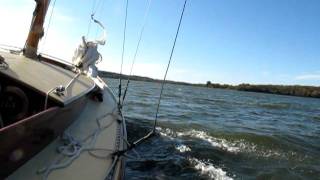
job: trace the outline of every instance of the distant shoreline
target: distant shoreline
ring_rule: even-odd
[[[294,96],[305,97],[320,98],[320,87],[312,86],[289,85],[258,85],[246,84],[232,85],[224,84],[212,83],[209,81],[205,84],[197,84],[167,80],[166,83],[173,84],[192,86],[212,88],[225,89],[231,89],[233,90],[244,91],[262,93],[274,94]],[[134,76],[122,75],[120,76],[124,79],[128,79],[129,76],[131,81],[132,80],[150,82],[161,82],[164,80],[155,79],[147,77],[139,76]],[[99,71],[99,75],[103,77],[110,78],[115,78],[115,79],[119,78],[119,74],[117,73],[103,71]]]

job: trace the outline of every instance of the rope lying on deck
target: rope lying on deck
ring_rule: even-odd
[[[100,121],[101,120],[110,116],[116,116],[117,112],[115,107],[111,112],[105,114],[96,119],[97,128],[90,134],[81,140],[74,138],[70,133],[66,132],[62,135],[61,139],[64,145],[59,146],[57,150],[60,156],[54,160],[51,164],[46,167],[40,169],[36,172],[43,175],[43,179],[47,179],[51,172],[55,170],[65,168],[67,167],[84,152],[88,152],[92,157],[104,159],[109,157],[113,155],[113,153],[118,151],[116,149],[98,148],[94,148],[98,135],[113,124],[117,120],[115,118],[109,123],[107,125],[103,126]],[[96,154],[97,151],[104,151],[113,152],[105,156]],[[113,165],[117,161],[118,157],[115,157],[112,163]],[[110,166],[113,167],[114,165]],[[112,170],[107,170],[110,171]]]

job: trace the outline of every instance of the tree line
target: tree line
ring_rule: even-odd
[[[209,80],[206,84],[206,87],[213,88],[232,89],[242,91],[258,92],[285,95],[308,97],[320,98],[320,87],[312,86],[289,85],[259,85],[245,84],[245,83],[237,85],[220,84],[216,83],[211,83]]]
[[[245,83],[237,85],[222,84],[216,83],[212,83],[208,80],[206,84],[195,84],[184,82],[170,81],[166,81],[166,83],[173,84],[192,86],[205,87],[212,88],[229,89],[243,91],[244,91],[267,93],[285,95],[308,97],[320,98],[320,87],[312,86],[289,85],[261,85],[245,84]],[[161,83],[164,80],[155,79],[147,77],[139,76],[130,76],[123,74],[122,73],[121,78],[125,80],[129,78],[132,80],[140,81],[151,82]],[[111,72],[101,71],[100,70],[99,75],[103,77],[113,78],[117,79],[121,76],[117,73]]]

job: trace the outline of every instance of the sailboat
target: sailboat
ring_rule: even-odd
[[[43,35],[43,25],[50,0],[37,0],[29,32],[25,46],[22,51],[6,50],[0,51],[0,179],[98,179],[123,179],[125,159],[122,155],[127,146],[127,140],[126,124],[121,112],[121,107],[108,85],[98,75],[95,64],[100,58],[97,47],[104,44],[105,39],[90,41],[83,37],[81,43],[74,54],[73,63],[67,63],[53,57],[38,54],[37,50],[39,41]],[[99,21],[92,19],[99,25],[103,27]]]

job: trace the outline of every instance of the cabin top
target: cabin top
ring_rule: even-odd
[[[30,59],[23,56],[4,52],[0,52],[0,54],[8,65],[7,69],[0,68],[0,75],[4,75],[18,82],[35,90],[44,95],[45,95],[53,88],[57,87],[61,85],[65,87],[76,75],[75,73],[57,66],[44,62]],[[89,78],[82,74],[74,80],[66,90],[64,94],[59,96],[54,93],[49,93],[49,98],[64,106],[92,90],[95,86],[94,82]]]

